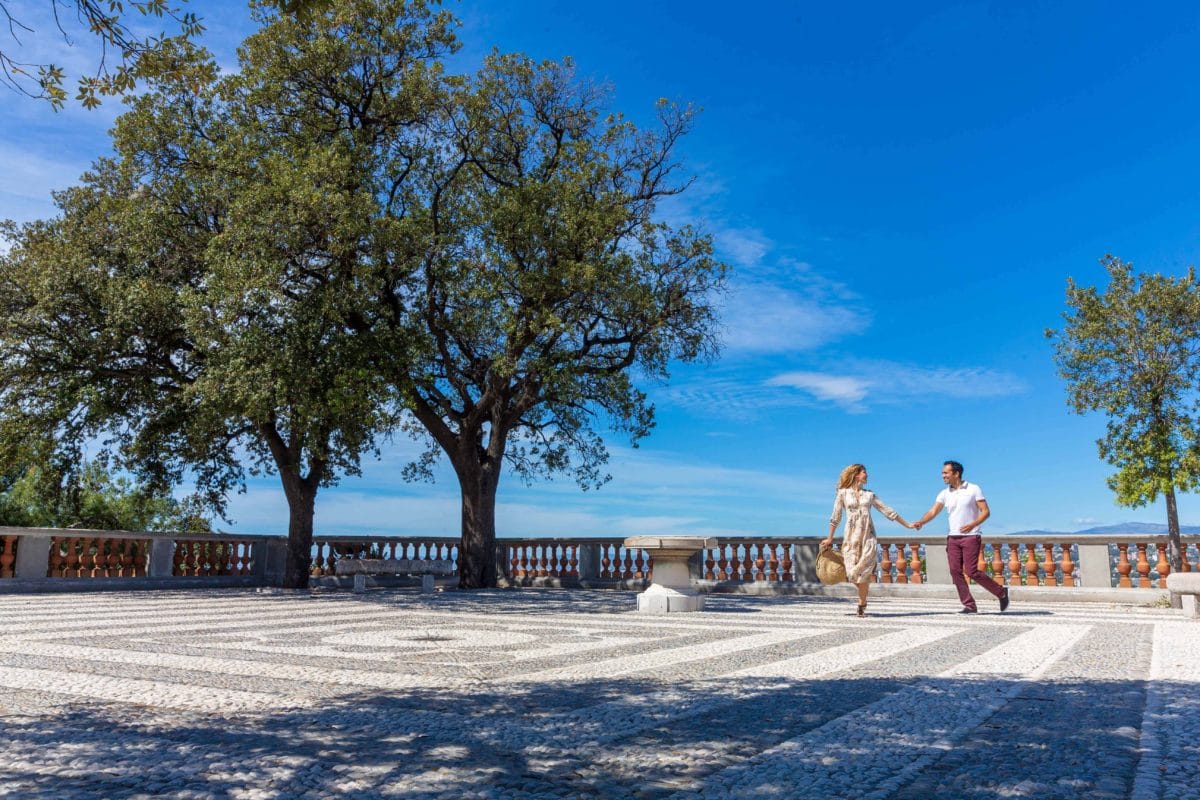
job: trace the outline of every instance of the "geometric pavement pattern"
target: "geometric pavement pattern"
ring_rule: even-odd
[[[919,598],[872,598],[867,619],[856,618],[848,598],[709,595],[704,613],[651,616],[636,613],[633,593],[555,590],[277,594],[207,590],[203,591],[0,596],[0,797],[27,798],[790,798],[1116,798],[1190,800],[1200,799],[1200,624],[1167,609],[1081,604],[1017,602],[1002,616],[989,598],[976,615],[957,615],[957,601]]]

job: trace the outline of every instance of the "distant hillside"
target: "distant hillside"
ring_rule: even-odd
[[[1116,533],[1124,533],[1138,535],[1158,535],[1167,533],[1167,525],[1163,523],[1152,523],[1130,522],[1126,523],[1095,527],[1076,531],[1050,531],[1042,530],[1024,531],[1010,535],[1072,535],[1076,534],[1097,535],[1104,535]],[[1181,534],[1200,534],[1200,526],[1192,525],[1180,525]]]

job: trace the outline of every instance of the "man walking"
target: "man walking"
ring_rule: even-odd
[[[945,508],[949,518],[949,530],[946,549],[950,573],[963,607],[960,614],[976,613],[978,609],[967,582],[968,577],[998,598],[1001,613],[1009,606],[1009,592],[978,567],[978,560],[982,545],[982,524],[990,515],[990,509],[981,489],[976,485],[963,480],[963,465],[955,461],[945,461],[942,470],[942,478],[946,486],[938,495],[932,508],[912,525],[917,529],[935,517]]]

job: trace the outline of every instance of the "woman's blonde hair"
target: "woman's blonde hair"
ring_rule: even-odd
[[[854,484],[855,478],[859,472],[866,469],[864,464],[856,463],[844,468],[841,472],[838,481],[838,489],[851,488]]]

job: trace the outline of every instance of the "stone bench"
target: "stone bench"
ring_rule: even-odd
[[[1196,602],[1200,592],[1200,572],[1168,574],[1166,584],[1168,589],[1172,595],[1181,595],[1182,605],[1185,615],[1195,618],[1200,618],[1200,605]]]
[[[434,591],[434,576],[452,576],[457,573],[454,561],[426,559],[362,559],[342,558],[335,563],[335,575],[354,575],[353,592],[363,594],[366,590],[366,578],[371,575],[406,575],[421,576],[421,593],[430,593]]]

